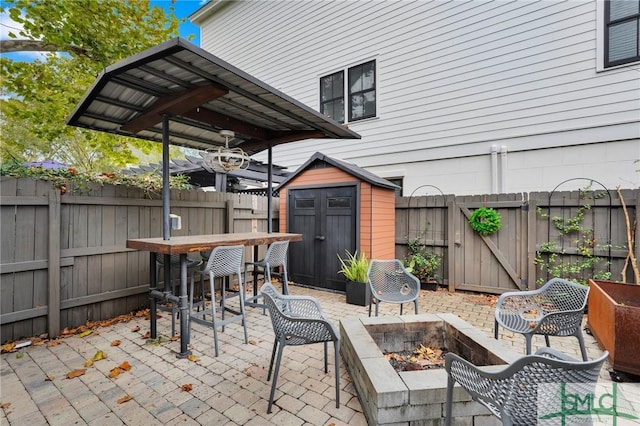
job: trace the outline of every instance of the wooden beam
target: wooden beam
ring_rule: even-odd
[[[244,135],[254,139],[263,140],[269,140],[269,132],[263,128],[251,123],[233,118],[221,113],[204,108],[195,108],[191,110],[180,114],[184,117],[209,124],[220,129],[231,130],[238,134]]]
[[[207,85],[194,88],[164,96],[155,102],[144,112],[120,127],[122,130],[137,133],[145,129],[152,127],[161,121],[162,114],[175,115],[181,115],[186,112],[227,94],[228,90],[219,86],[213,85]]]

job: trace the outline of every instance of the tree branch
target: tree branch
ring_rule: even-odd
[[[27,51],[46,52],[68,52],[78,54],[78,55],[89,56],[87,49],[79,46],[71,45],[60,46],[55,44],[45,42],[38,40],[0,40],[0,52],[6,53],[13,52],[23,52]]]

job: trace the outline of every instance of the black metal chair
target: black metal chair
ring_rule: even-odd
[[[372,298],[369,302],[369,316],[371,316],[371,307],[374,298],[376,306],[375,311],[375,316],[378,316],[380,302],[386,302],[400,304],[400,313],[402,316],[403,310],[403,304],[413,302],[416,315],[418,312],[418,299],[420,288],[420,283],[418,279],[406,270],[401,261],[394,259],[392,260],[371,260],[367,274],[369,286],[370,284]]]
[[[589,291],[589,287],[554,277],[538,290],[503,293],[499,298],[496,305],[495,314],[494,337],[498,340],[498,324],[512,332],[523,334],[526,340],[526,355],[531,354],[531,343],[533,335],[544,335],[547,348],[550,344],[548,336],[575,336],[579,342],[583,360],[588,360],[582,330],[582,321]]]
[[[339,382],[340,375],[339,364],[340,337],[335,327],[324,315],[318,301],[314,298],[306,296],[289,296],[280,294],[271,283],[265,282],[260,290],[271,317],[275,338],[267,380],[270,380],[273,371],[273,377],[267,413],[271,413],[278,375],[284,346],[288,345],[293,346],[317,343],[324,343],[324,361],[325,373],[328,373],[328,342],[333,341],[335,352],[335,370],[336,408],[339,408],[340,387]],[[273,369],[275,359],[275,372]]]
[[[533,355],[526,355],[498,372],[487,372],[455,354],[449,352],[445,357],[445,369],[448,375],[445,425],[451,425],[452,421],[453,387],[456,382],[471,395],[473,399],[484,406],[505,425],[532,425],[539,424],[540,416],[551,413],[559,406],[559,394],[561,385],[571,386],[572,392],[576,391],[583,396],[593,394],[601,368],[608,355],[606,351],[600,358],[590,361],[579,361],[551,348],[542,348]]]

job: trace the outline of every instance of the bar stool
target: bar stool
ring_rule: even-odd
[[[253,265],[253,287],[254,291],[252,297],[247,298],[247,302],[251,302],[251,305],[266,308],[266,305],[254,303],[263,295],[257,294],[258,275],[263,275],[264,279],[264,283],[271,283],[271,269],[280,266],[284,267],[281,276],[283,281],[282,294],[288,295],[287,257],[289,241],[279,241],[273,243],[269,246],[263,259],[255,262],[245,262],[244,269],[245,288],[247,276],[249,266]]]
[[[244,246],[238,245],[236,246],[225,246],[217,247],[212,250],[204,268],[198,272],[201,277],[201,281],[203,285],[205,273],[209,275],[211,298],[211,309],[207,308],[204,288],[202,284],[201,304],[194,304],[193,298],[194,294],[194,281],[191,282],[189,305],[190,320],[213,328],[215,357],[219,355],[217,332],[217,328],[221,326],[223,332],[225,325],[231,322],[241,321],[244,331],[245,344],[248,343],[245,312],[245,298],[243,282],[241,278],[241,267],[243,262]],[[240,303],[240,312],[236,311],[226,306],[226,289],[225,280],[235,274],[237,275],[239,288],[238,294]],[[221,295],[216,301],[215,292],[215,278],[222,278],[221,287]],[[217,318],[216,305],[219,300],[221,319]],[[225,312],[232,312],[234,316],[225,318]],[[194,307],[199,310],[194,313]],[[202,306],[202,312],[198,308]]]
[[[170,290],[168,290],[167,283],[164,283],[164,291],[176,295],[176,282],[179,282],[180,278],[180,255],[171,255],[170,263],[171,271],[171,277]],[[168,308],[162,305],[158,305],[158,309],[165,311],[170,311],[172,315],[172,336],[175,336],[175,324],[176,318],[179,318],[179,312],[176,308],[175,303],[171,302],[171,308]],[[203,262],[199,260],[187,258],[187,269],[190,274],[191,284],[194,280],[194,275],[197,269]],[[158,254],[156,257],[156,280],[159,281],[160,271],[164,269],[164,255]]]

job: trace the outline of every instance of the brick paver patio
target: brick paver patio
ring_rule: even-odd
[[[0,367],[0,401],[4,408],[0,412],[0,423],[16,425],[153,425],[157,424],[178,425],[366,425],[366,420],[346,367],[341,365],[341,408],[335,408],[334,367],[330,357],[329,374],[323,372],[323,353],[321,344],[285,348],[272,415],[266,413],[270,384],[266,379],[273,341],[270,319],[258,308],[248,308],[249,344],[245,345],[240,323],[228,325],[223,333],[219,333],[220,357],[213,357],[213,339],[211,329],[193,324],[191,348],[198,361],[175,358],[180,342],[167,340],[159,344],[148,343],[144,336],[150,325],[143,318],[102,328],[83,338],[76,336],[65,338],[56,346],[33,346],[2,355]],[[460,292],[453,294],[440,290],[422,292],[419,302],[419,313],[452,312],[479,328],[489,337],[493,337],[493,307],[489,296]],[[325,312],[337,325],[340,318],[367,315],[367,308],[345,304],[345,295],[291,285],[291,294],[311,295],[319,299]],[[572,338],[551,338],[552,346],[579,358],[578,340]],[[66,379],[67,372],[81,368],[99,350],[104,351],[109,358],[94,363],[81,377]],[[524,337],[501,331],[501,342],[524,353]],[[170,332],[170,315],[161,311],[157,329],[166,337]],[[585,335],[589,358],[595,358],[602,352],[592,337]],[[131,369],[113,378],[108,377],[110,370],[125,361],[131,365]],[[395,315],[399,313],[398,305],[381,304],[380,315]],[[606,364],[600,377],[602,382],[611,382]],[[544,339],[534,339],[534,349],[544,344]],[[117,401],[127,395],[133,398],[124,404]],[[121,340],[120,346],[110,346],[113,340]],[[640,401],[640,385],[634,385]],[[182,390],[183,385],[191,385],[191,391]]]

